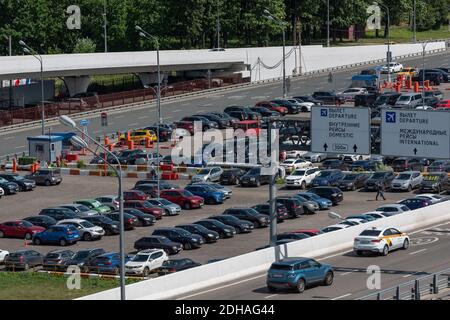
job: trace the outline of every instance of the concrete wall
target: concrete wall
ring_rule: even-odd
[[[238,256],[214,263],[153,279],[126,286],[127,299],[164,299],[233,280],[267,270],[271,263],[278,258],[297,256],[318,257],[351,248],[353,244],[353,239],[363,230],[371,226],[394,226],[406,232],[429,226],[450,219],[450,202],[444,202],[433,206],[386,218],[372,222],[294,242],[278,247],[261,250]],[[85,300],[94,299],[99,300],[120,299],[118,288],[79,298]]]

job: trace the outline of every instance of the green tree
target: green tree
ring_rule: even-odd
[[[74,53],[92,53],[96,51],[96,45],[94,41],[88,38],[80,38],[82,39],[78,39],[74,47],[73,52]]]

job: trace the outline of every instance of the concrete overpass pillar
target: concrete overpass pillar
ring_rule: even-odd
[[[157,73],[139,73],[138,75],[141,82],[144,87],[147,87],[153,84],[157,84],[158,80],[157,79]],[[167,76],[163,73],[161,73],[161,85],[163,85],[166,80]]]
[[[89,86],[91,81],[90,76],[67,76],[69,77],[64,77],[64,81],[67,88],[71,97],[79,93],[85,93],[87,90]]]

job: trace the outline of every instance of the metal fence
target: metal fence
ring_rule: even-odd
[[[442,289],[450,289],[450,269],[446,269],[436,273],[427,275],[405,283],[371,294],[359,298],[358,300],[420,300],[425,296],[438,294]]]

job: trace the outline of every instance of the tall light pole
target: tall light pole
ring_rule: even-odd
[[[162,120],[161,117],[161,80],[160,63],[159,42],[158,38],[145,31],[138,25],[134,27],[139,33],[141,37],[154,41],[156,46],[157,52],[157,79],[158,83],[157,84],[157,110],[158,116],[157,137],[157,155],[159,158],[160,148],[160,128]],[[159,161],[156,169],[157,179],[157,194],[159,199],[160,193],[160,178]]]
[[[329,0],[327,0],[327,47],[330,47],[330,4]]]
[[[422,104],[425,105],[425,63],[426,47],[428,43],[428,41],[426,41],[421,44],[423,49],[422,52]]]
[[[413,0],[413,42],[415,43],[417,42],[416,25],[416,12],[417,14],[416,7],[416,0]]]
[[[216,5],[217,3],[217,49],[221,48],[220,47],[220,13],[219,0],[217,0]]]
[[[381,3],[376,3],[385,9],[387,13],[387,43],[388,47],[387,56],[387,60],[388,78],[388,82],[391,82],[391,77],[390,66],[391,60],[390,41],[390,12],[389,7]]]
[[[125,289],[125,255],[124,232],[124,223],[123,200],[122,173],[121,166],[119,160],[115,154],[111,152],[104,146],[98,142],[86,132],[79,128],[76,124],[70,117],[64,115],[59,117],[59,121],[64,125],[74,129],[86,137],[97,146],[103,150],[107,154],[111,156],[115,160],[118,165],[117,169],[108,162],[106,160],[105,163],[115,172],[118,179],[119,214],[120,232],[119,236],[120,264],[120,294],[121,300],[126,300]],[[95,154],[89,147],[87,143],[79,137],[74,136],[71,140],[71,142],[83,148],[85,148]]]
[[[105,53],[108,52],[108,48],[107,43],[108,39],[107,38],[107,0],[104,0],[104,13],[103,11],[104,23],[103,27],[104,29],[104,47]]]
[[[42,135],[45,135],[45,120],[44,93],[44,89],[43,68],[43,61],[42,56],[33,49],[27,45],[24,41],[20,40],[19,44],[23,49],[24,52],[30,54],[37,59],[40,63],[41,86],[41,131]]]
[[[287,98],[286,77],[286,64],[285,43],[285,36],[286,26],[285,22],[282,21],[276,18],[266,9],[264,11],[265,15],[266,14],[265,18],[269,20],[273,21],[282,27],[283,35],[283,57],[282,62],[283,60],[283,82],[282,80],[283,88],[283,98]]]

